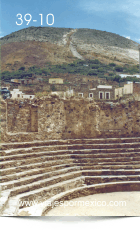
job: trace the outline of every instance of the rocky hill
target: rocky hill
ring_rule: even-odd
[[[0,39],[2,45],[5,44],[13,42],[30,41],[31,41],[50,42],[54,44],[63,44],[62,39],[63,41],[63,35],[64,35],[72,30],[67,28],[63,28],[45,27],[28,27],[30,28],[23,29],[16,32],[14,32]]]
[[[22,66],[29,67],[35,65],[41,66],[45,66],[49,62],[52,64],[70,63],[77,59],[93,59],[97,58],[101,61],[106,63],[113,62],[117,64],[122,64],[126,63],[133,64],[138,64],[138,46],[139,44],[129,39],[123,37],[116,34],[103,31],[88,29],[73,29],[69,28],[39,27],[29,27],[29,28],[20,30],[12,33],[0,39],[1,45],[1,55],[2,71],[6,70],[11,71],[15,70]]]

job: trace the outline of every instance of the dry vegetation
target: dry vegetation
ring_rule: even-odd
[[[71,41],[79,53],[86,59],[97,59],[107,64],[111,62],[121,65],[125,63],[133,64],[137,64],[138,60],[138,53],[137,48],[138,44],[135,42],[127,39],[116,34],[110,33],[104,31],[100,31],[87,29],[80,29],[76,30],[65,28],[58,28],[36,27],[29,27],[29,28],[17,31],[0,39],[2,45],[1,49],[2,65],[2,71],[13,71],[17,70],[22,66],[28,67],[36,65],[42,67],[48,62],[52,64],[72,63],[72,62],[77,59],[73,56],[69,46],[70,42]]]

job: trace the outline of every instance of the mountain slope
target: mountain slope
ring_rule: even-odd
[[[138,64],[138,43],[115,34],[103,31],[88,29],[76,29],[76,30],[68,28],[40,27],[29,27],[29,28],[20,30],[12,33],[0,39],[1,45],[1,55],[2,71],[8,70],[9,71],[15,70],[22,66],[29,67],[35,65],[41,66],[45,66],[49,62],[52,64],[61,64],[65,62],[70,63],[77,59],[91,59],[98,58],[100,61],[108,63],[109,62],[114,62],[118,64],[130,63],[134,64]]]

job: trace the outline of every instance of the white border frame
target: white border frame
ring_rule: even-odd
[[[83,97],[83,93],[78,93],[78,97],[79,96]]]
[[[102,100],[103,99],[104,99],[104,93],[103,91],[99,91],[99,99]],[[100,97],[100,93],[102,93],[103,94],[103,98],[102,99]]]
[[[89,93],[89,98],[93,98],[93,93]],[[90,97],[90,94],[92,94],[92,97]]]
[[[110,92],[105,92],[105,98],[106,100],[110,100]],[[106,98],[106,94],[109,93],[109,99]]]

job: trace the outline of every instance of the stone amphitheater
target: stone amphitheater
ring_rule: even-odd
[[[2,215],[9,215],[16,216],[21,210],[26,212],[26,201],[31,201],[30,204],[34,205],[33,201],[36,201],[35,206],[31,206],[28,210],[29,214],[35,216],[44,216],[51,208],[50,204],[45,206],[46,201],[53,203],[56,201],[70,200],[77,197],[85,196],[100,193],[105,193],[125,191],[140,191],[140,138],[109,138],[105,139],[84,139],[49,141],[2,144],[1,157],[1,201],[1,211]]]
[[[37,216],[44,216],[51,210],[54,203],[62,201],[71,200],[75,198],[87,196],[95,194],[106,193],[136,191],[140,191],[140,145],[139,124],[137,127],[135,122],[139,123],[138,117],[140,117],[139,103],[137,106],[137,113],[134,109],[134,104],[127,106],[126,110],[130,119],[131,113],[131,120],[129,128],[125,126],[126,122],[126,117],[124,125],[120,118],[119,123],[123,125],[125,132],[131,131],[131,136],[129,132],[126,137],[123,135],[113,138],[116,129],[110,137],[105,138],[101,136],[97,137],[97,132],[95,132],[96,136],[92,137],[94,133],[87,133],[88,138],[80,137],[82,138],[61,138],[45,140],[45,135],[43,140],[35,140],[27,141],[20,141],[23,137],[23,132],[21,137],[17,130],[11,134],[5,131],[5,142],[1,143],[1,155],[0,159],[1,175],[1,185],[0,212],[2,216],[17,216],[21,211],[24,215]],[[118,112],[118,107],[113,109],[107,109],[108,119],[114,116],[113,110]],[[17,117],[18,125],[21,114],[21,107],[17,107],[18,101],[15,108],[19,108]],[[6,103],[2,102],[3,106],[1,110],[3,114],[7,111],[9,115],[10,110],[4,110]],[[100,113],[98,113],[98,119],[103,116],[101,109],[103,107],[96,104],[96,108],[100,106]],[[93,113],[89,113],[89,118],[95,116],[95,109],[93,109],[94,101],[92,107]],[[4,118],[2,120],[2,133],[6,128]],[[7,120],[7,127],[10,129],[12,122]],[[96,124],[90,124],[95,128],[102,129]],[[40,128],[36,133],[37,137],[42,132]],[[74,122],[74,116],[71,116],[71,123]],[[10,135],[14,138],[11,142],[9,141]],[[38,116],[38,129],[40,125],[40,121]],[[68,114],[67,114],[64,120],[68,120]],[[38,106],[38,115],[40,114],[40,110]],[[30,132],[30,137],[35,133]],[[121,114],[123,114],[123,110],[121,106]],[[52,102],[53,108],[55,104]],[[86,125],[86,121],[82,124]],[[65,130],[67,124],[65,122]],[[82,113],[79,110],[79,115]],[[121,132],[124,132],[123,127]],[[81,128],[79,131],[82,134]],[[48,101],[42,103],[49,103]],[[132,115],[134,112],[134,118]],[[56,117],[53,119],[56,121]],[[13,124],[16,126],[16,122]],[[75,133],[80,136],[80,134]]]

